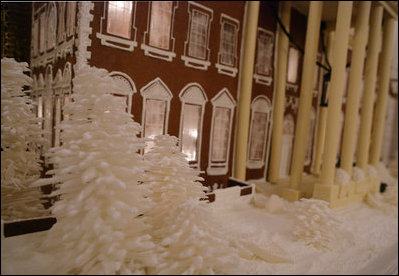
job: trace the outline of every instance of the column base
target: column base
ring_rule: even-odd
[[[319,184],[315,184],[313,194],[313,198],[322,200],[326,201],[330,203],[334,201],[338,198],[339,186],[337,185],[331,185]]]
[[[297,201],[304,197],[304,192],[291,188],[283,188],[282,190],[282,194],[283,198],[291,202]]]
[[[341,199],[349,197],[355,193],[355,182],[351,180],[351,181],[345,184],[339,184],[339,198]]]

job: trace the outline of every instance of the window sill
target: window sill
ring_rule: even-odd
[[[270,86],[272,81],[272,78],[268,76],[258,75],[260,74],[254,74],[254,78],[256,83],[262,84],[265,85]]]
[[[172,60],[176,55],[175,53],[170,51],[164,50],[142,43],[141,45],[141,49],[144,50],[144,54],[147,56],[164,60],[171,62]]]
[[[250,169],[260,169],[264,166],[264,162],[262,161],[258,161],[248,160],[247,163],[247,168]]]
[[[286,85],[287,89],[292,90],[294,90],[296,93],[298,89],[298,85],[290,83],[287,82]]]
[[[238,70],[237,68],[225,65],[223,65],[218,63],[214,65],[216,66],[214,67],[218,68],[218,73],[226,75],[233,77],[236,77]]]
[[[102,45],[119,49],[132,52],[137,45],[137,43],[138,42],[129,40],[103,34],[100,33],[96,33],[96,37],[100,39],[101,41],[101,45]]]
[[[190,67],[201,70],[207,70],[211,63],[208,61],[201,60],[196,58],[188,57],[183,55],[181,58],[184,62],[185,60],[185,66]]]
[[[225,165],[222,167],[208,167],[206,171],[208,175],[222,175],[227,174],[228,170],[227,166]]]

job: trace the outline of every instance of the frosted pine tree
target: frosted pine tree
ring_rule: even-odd
[[[41,202],[40,198],[42,194],[38,188],[32,188],[28,186],[40,177],[40,171],[41,167],[39,162],[40,154],[37,149],[37,143],[40,136],[40,128],[33,112],[33,104],[29,98],[23,90],[23,86],[32,84],[32,79],[22,72],[30,71],[26,62],[17,62],[12,58],[3,58],[1,61],[1,165],[1,216],[3,220],[11,220],[38,217],[48,213],[44,208]]]
[[[57,223],[50,229],[46,238],[40,250],[54,256],[55,262],[54,273],[71,274],[142,274],[146,272],[146,267],[155,264],[151,252],[154,245],[146,232],[148,227],[142,214],[151,203],[145,197],[145,187],[139,184],[145,168],[142,157],[139,153],[144,144],[137,136],[140,131],[140,125],[133,121],[130,114],[125,111],[125,102],[110,94],[117,89],[107,71],[86,65],[75,71],[76,75],[73,81],[73,101],[66,105],[64,111],[70,118],[60,124],[63,144],[58,148],[53,148],[49,156],[49,161],[54,164],[55,169],[51,173],[53,178],[41,180],[37,185],[56,184],[59,188],[49,196],[60,195],[60,199],[50,209],[57,219]]]
[[[156,243],[162,246],[159,263],[151,272],[157,274],[235,274],[241,271],[240,259],[237,252],[225,238],[224,234],[218,226],[218,222],[213,218],[209,205],[204,201],[199,200],[205,198],[204,187],[199,181],[198,172],[190,168],[185,155],[181,153],[177,145],[177,138],[169,135],[155,136],[154,145],[150,151],[145,154],[145,158],[151,165],[146,174],[144,184],[149,185],[152,192],[150,196],[155,206],[145,216],[149,216],[149,221],[152,226],[151,233]]]

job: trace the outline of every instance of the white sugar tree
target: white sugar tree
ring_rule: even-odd
[[[12,58],[3,58],[1,61],[1,165],[1,216],[3,220],[11,220],[38,217],[47,214],[41,202],[40,198],[42,194],[38,188],[32,188],[28,186],[40,177],[40,154],[37,150],[37,143],[41,131],[33,112],[33,105],[27,94],[23,90],[23,86],[32,84],[32,79],[22,72],[30,71],[26,62],[17,62]]]
[[[158,264],[150,273],[161,274],[233,274],[240,273],[241,267],[240,258],[237,251],[229,242],[213,217],[209,205],[204,201],[199,200],[205,198],[204,187],[199,181],[198,172],[190,168],[185,155],[181,153],[177,145],[178,140],[175,136],[163,135],[154,137],[154,145],[150,151],[145,154],[145,160],[151,164],[146,173],[144,184],[148,185],[151,192],[150,196],[155,206],[144,216],[148,216],[151,226],[151,233],[156,243],[162,245]]]
[[[154,246],[147,232],[146,217],[142,215],[150,204],[149,199],[145,199],[145,190],[143,185],[139,185],[145,168],[143,159],[139,152],[144,146],[142,140],[136,136],[140,131],[140,125],[132,120],[132,116],[125,111],[125,103],[110,93],[116,90],[116,86],[106,70],[85,65],[77,70],[73,83],[72,101],[65,106],[64,112],[69,116],[69,120],[60,123],[62,146],[52,149],[49,155],[49,161],[54,164],[54,170],[50,171],[52,178],[40,180],[36,185],[57,184],[58,189],[48,196],[60,195],[60,199],[50,208],[57,220],[56,224],[50,229],[46,238],[40,250],[55,257],[55,273],[78,274],[146,274],[146,267],[155,265],[151,251]]]

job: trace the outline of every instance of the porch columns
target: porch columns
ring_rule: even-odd
[[[391,62],[393,51],[394,25],[395,20],[392,16],[388,15],[384,20],[383,33],[383,37],[380,61],[378,71],[379,86],[377,88],[378,92],[374,114],[373,131],[371,139],[369,163],[378,169],[380,159],[385,120],[387,102],[388,98],[390,76]]]
[[[345,170],[350,175],[352,175],[352,171],[356,139],[357,122],[358,118],[361,85],[363,72],[364,62],[368,32],[369,17],[371,5],[371,1],[361,1],[359,4],[359,9],[356,18],[356,22],[351,64],[348,92],[345,114],[343,133],[343,142],[341,150],[341,168]]]
[[[319,42],[320,25],[323,5],[323,1],[310,1],[306,35],[304,60],[303,65],[299,104],[295,134],[292,163],[291,165],[290,188],[297,189],[300,183],[303,170],[307,146],[310,123],[310,113],[312,108],[313,88],[315,72],[317,66],[316,63],[317,53]]]
[[[271,153],[269,165],[269,182],[276,183],[279,178],[281,158],[282,141],[283,131],[283,124],[285,105],[286,79],[288,54],[289,40],[279,25],[278,30],[278,42],[277,47],[278,47],[276,75],[276,89],[273,101],[273,118],[271,146]],[[288,32],[290,27],[291,5],[290,1],[279,1],[280,9],[280,17],[283,24]]]
[[[339,116],[342,104],[342,99],[344,87],[346,62],[350,27],[352,11],[353,1],[338,1],[338,7],[336,27],[335,41],[332,55],[334,59],[331,77],[331,89],[328,95],[327,123],[325,147],[323,155],[323,162],[321,174],[321,185],[331,186],[334,183],[336,158],[338,149],[338,144],[340,136],[339,130],[340,128],[340,116]]]
[[[357,148],[357,166],[366,172],[368,161],[370,139],[372,122],[375,87],[378,62],[380,47],[381,27],[383,11],[383,7],[379,5],[372,8],[370,18],[370,28],[368,41],[367,58],[365,68],[364,88],[361,112],[361,120],[359,128],[359,132]]]
[[[317,131],[316,138],[317,136],[316,143],[315,154],[315,158],[313,166],[313,174],[319,175],[321,170],[322,158],[323,153],[324,149],[325,139],[326,126],[327,114],[327,105],[320,105],[319,110],[319,114]],[[335,36],[335,32],[330,31],[328,35],[327,54],[330,65],[333,66],[332,52]],[[332,86],[328,85],[326,94],[328,95],[329,89],[330,91]]]
[[[257,29],[260,3],[259,1],[248,1],[248,12],[246,16],[245,28],[244,32],[245,36],[244,39],[243,58],[241,74],[240,93],[238,101],[238,110],[237,139],[235,145],[236,146],[235,153],[235,158],[234,177],[245,181],[246,173],[247,152],[250,115],[250,109],[252,90],[253,75],[255,54]]]

